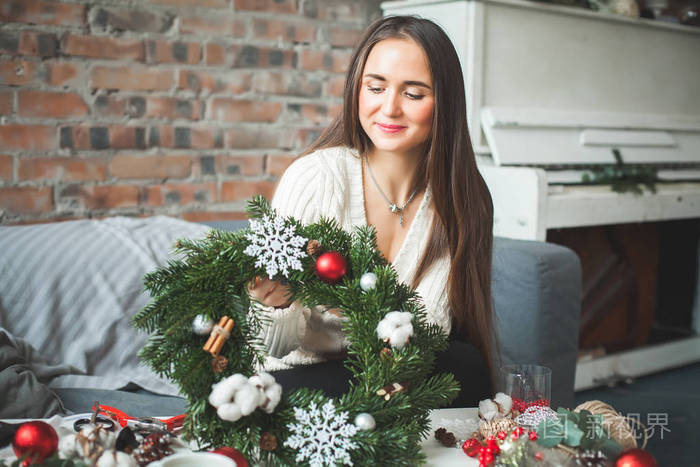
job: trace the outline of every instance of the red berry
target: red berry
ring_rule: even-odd
[[[535,457],[538,461],[542,461],[544,457],[542,452],[537,452],[535,453]]]
[[[494,456],[491,454],[486,454],[483,459],[483,461],[487,466],[492,464],[494,460]]]
[[[481,446],[478,440],[472,438],[465,441],[462,445],[462,449],[465,454],[471,457],[476,457],[479,453]]]
[[[500,452],[500,448],[497,444],[493,444],[488,446],[489,452],[489,454],[496,455],[498,455]]]
[[[504,441],[507,436],[506,432],[504,431],[499,431],[497,434],[497,438]]]
[[[529,431],[528,434],[529,439],[533,441],[535,441],[538,439],[538,435],[536,431]]]
[[[523,434],[524,430],[522,427],[518,426],[513,430],[513,434],[518,437],[519,437]]]

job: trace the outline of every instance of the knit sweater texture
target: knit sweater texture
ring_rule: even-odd
[[[278,185],[271,205],[281,216],[293,216],[304,224],[317,223],[322,216],[334,218],[342,229],[349,232],[355,227],[367,225],[364,199],[362,161],[356,150],[343,147],[320,149],[296,160],[287,168]],[[253,312],[262,313],[268,318],[263,326],[261,337],[268,354],[263,369],[271,371],[320,362],[339,354],[347,347],[348,341],[341,329],[343,318],[326,312],[323,306],[307,308],[294,301],[288,308],[256,307]],[[411,285],[420,258],[426,246],[434,213],[431,202],[431,192],[427,189],[398,253],[391,263],[401,282]],[[428,322],[437,324],[449,335],[451,324],[446,288],[450,266],[449,257],[445,256],[434,263],[415,289],[426,308]]]

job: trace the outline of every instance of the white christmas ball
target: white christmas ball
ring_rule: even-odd
[[[378,280],[377,275],[371,272],[367,272],[361,276],[360,281],[360,286],[363,291],[368,291],[374,289]]]
[[[205,315],[200,314],[195,317],[192,323],[192,329],[195,334],[202,335],[209,335],[214,327],[214,320],[210,319]]]
[[[362,431],[369,431],[374,430],[376,426],[376,422],[374,418],[371,414],[367,413],[361,413],[356,416],[354,421],[355,425]]]

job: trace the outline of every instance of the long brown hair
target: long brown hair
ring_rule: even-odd
[[[427,57],[433,79],[435,102],[431,135],[426,144],[426,156],[419,164],[414,186],[430,186],[435,212],[427,246],[420,261],[412,283],[415,288],[435,261],[449,253],[450,269],[448,284],[448,300],[455,330],[473,343],[486,359],[492,374],[496,356],[492,323],[491,282],[493,205],[489,191],[478,170],[468,131],[463,78],[457,54],[449,38],[439,26],[429,20],[411,16],[389,16],[378,20],[371,24],[362,36],[351,60],[345,86],[343,111],[302,155],[324,148],[343,145],[355,149],[364,155],[372,146],[372,142],[360,126],[358,100],[364,67],[368,56],[374,45],[384,39],[395,38],[411,39],[422,47]]]

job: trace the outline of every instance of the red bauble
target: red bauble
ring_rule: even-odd
[[[480,448],[482,447],[478,440],[472,438],[465,441],[462,445],[462,449],[464,453],[471,457],[476,457],[479,453]]]
[[[658,467],[658,464],[654,457],[648,452],[641,449],[636,448],[624,451],[616,460],[615,467]]]
[[[340,253],[333,251],[329,251],[319,256],[315,263],[316,273],[323,282],[331,284],[339,282],[345,275],[347,271],[347,261]]]
[[[236,462],[236,467],[249,467],[247,459],[243,456],[241,452],[233,448],[229,447],[222,447],[215,450],[209,451],[217,454],[223,455],[230,458]]]
[[[20,458],[26,455],[23,465],[26,466],[35,463],[39,463],[56,452],[58,445],[58,437],[56,432],[52,426],[42,421],[31,421],[21,425],[15,433],[12,445],[15,455]]]

